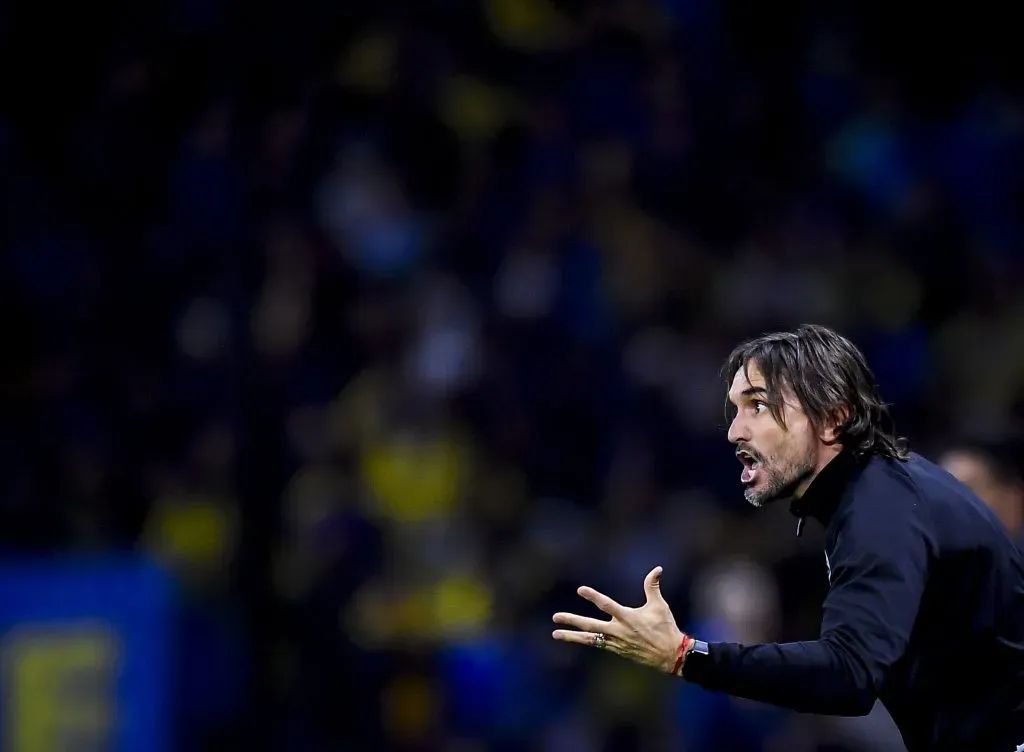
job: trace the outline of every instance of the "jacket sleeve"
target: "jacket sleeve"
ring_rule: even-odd
[[[927,526],[922,523],[920,505],[916,499],[905,504],[896,504],[872,514],[870,508],[849,515],[838,530],[831,557],[830,589],[824,605],[820,638],[814,641],[746,646],[732,643],[710,643],[707,656],[692,656],[683,667],[683,678],[704,688],[808,713],[852,716],[868,714],[890,669],[907,649],[926,581],[931,549]]]

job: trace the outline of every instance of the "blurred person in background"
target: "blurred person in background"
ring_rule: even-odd
[[[556,629],[555,639],[606,649],[708,689],[809,713],[846,716],[866,716],[879,698],[894,718],[909,752],[970,749],[987,752],[1015,749],[1024,739],[1024,559],[995,515],[966,487],[932,463],[910,452],[893,431],[893,424],[864,356],[850,341],[823,326],[804,325],[794,331],[764,335],[736,346],[723,368],[733,418],[727,435],[743,465],[741,476],[747,501],[756,507],[788,498],[800,532],[808,515],[826,527],[825,562],[830,583],[818,641],[751,644],[697,640],[679,629],[660,589],[662,567],[655,567],[644,580],[645,606],[631,610],[587,586],[578,593],[612,618],[608,621],[559,612],[553,621],[579,630]],[[970,657],[959,661],[950,639],[969,648]]]
[[[693,631],[714,640],[753,644],[771,641],[778,633],[780,604],[776,584],[770,572],[753,561],[723,557],[711,562],[699,571],[693,586],[693,609],[691,622]],[[679,723],[683,749],[711,752],[755,752],[763,749],[765,744],[782,744],[785,740],[789,715],[776,707],[733,697],[720,693],[708,693],[693,685],[685,684],[679,688],[674,702]]]
[[[988,505],[1019,542],[1024,534],[1024,463],[1022,457],[1024,442],[1018,436],[965,438],[950,445],[940,457],[940,464],[955,477],[966,485]]]

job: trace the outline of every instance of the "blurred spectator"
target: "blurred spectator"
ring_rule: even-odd
[[[750,643],[772,641],[777,636],[779,603],[775,584],[767,571],[752,562],[722,560],[713,562],[701,571],[694,584],[694,608],[691,623],[711,640]],[[759,750],[768,745],[781,745],[789,718],[785,712],[757,703],[710,693],[685,685],[676,690],[676,707],[684,750]],[[787,744],[786,748],[801,748],[795,739]]]
[[[1024,467],[1021,462],[1024,443],[1012,436],[1001,438],[993,434],[979,438],[965,438],[950,445],[940,457],[941,464],[950,473],[973,490],[992,510],[1014,536],[1020,538],[1024,531]]]

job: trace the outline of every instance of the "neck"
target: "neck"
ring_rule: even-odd
[[[801,490],[801,494],[790,501],[790,512],[801,519],[811,516],[827,527],[836,509],[843,499],[848,486],[867,464],[873,455],[856,456],[849,452],[833,451],[824,454],[817,465],[818,469]]]
[[[821,472],[825,468],[842,452],[842,446],[837,444],[820,447],[817,453],[817,459],[814,470],[811,474],[798,485],[793,495],[797,499],[801,498],[806,492],[814,480]]]

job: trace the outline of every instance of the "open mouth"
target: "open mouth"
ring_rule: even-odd
[[[754,484],[760,465],[760,460],[747,450],[743,449],[737,449],[736,456],[744,466],[741,475],[741,483],[748,486]]]

